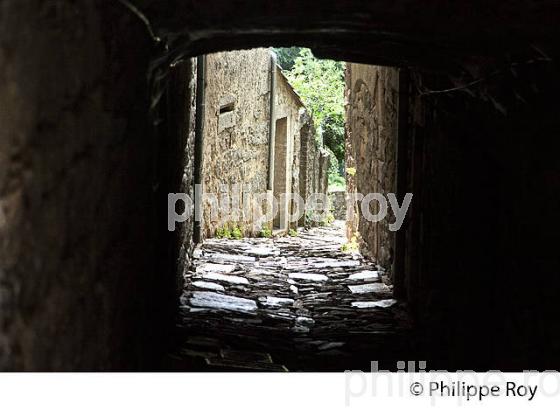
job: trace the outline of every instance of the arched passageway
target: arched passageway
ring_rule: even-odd
[[[64,370],[154,368],[168,348],[177,298],[177,261],[184,264],[191,250],[192,227],[170,235],[166,226],[166,193],[187,191],[194,177],[194,147],[186,118],[193,115],[188,83],[195,80],[192,63],[176,64],[190,56],[221,50],[269,45],[310,46],[320,56],[400,68],[409,73],[400,125],[404,184],[416,197],[401,243],[401,298],[407,300],[421,340],[436,365],[490,369],[557,368],[559,355],[556,295],[558,290],[556,208],[559,171],[552,144],[560,126],[555,106],[558,93],[558,7],[554,2],[495,4],[422,4],[408,1],[392,2],[331,1],[311,2],[139,1],[54,3],[6,1],[0,19],[1,56],[0,91],[2,130],[0,145],[0,282],[1,295],[0,366],[5,369]]]

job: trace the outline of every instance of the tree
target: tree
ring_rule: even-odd
[[[293,69],[295,62],[295,60],[299,55],[302,48],[298,47],[293,47],[289,48],[275,48],[274,50],[277,55],[278,59],[278,63],[282,69],[288,71]]]
[[[344,63],[330,60],[322,60],[315,58],[309,49],[302,48],[294,62],[293,68],[285,73],[290,83],[301,97],[312,116],[324,143],[334,154],[339,163],[344,162]]]

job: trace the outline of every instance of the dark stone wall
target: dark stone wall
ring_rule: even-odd
[[[159,184],[165,175],[165,149],[152,131],[147,73],[154,46],[144,24],[118,2],[10,0],[2,2],[0,17],[0,186],[0,368],[4,370],[97,370],[132,369],[150,365],[157,359],[155,343],[164,339],[160,325],[171,321],[167,298],[174,286],[175,276],[156,262],[166,258],[165,207],[164,185]]]
[[[164,34],[173,33],[174,53],[200,54],[209,52],[268,46],[306,46],[314,49],[317,55],[348,61],[389,66],[405,65],[440,70],[451,70],[458,75],[466,60],[479,61],[484,58],[504,57],[505,61],[518,50],[535,46],[546,52],[550,44],[554,44],[560,33],[560,27],[557,22],[560,5],[555,1],[520,0],[516,2],[475,0],[467,2],[423,2],[416,0],[390,0],[365,2],[361,0],[281,0],[273,2],[260,1],[196,0],[136,0],[135,4],[149,16],[156,31]]]
[[[411,125],[408,146],[407,192],[414,192],[414,198],[405,223],[406,235],[405,285],[410,306],[419,326],[419,334],[434,366],[455,366],[465,369],[558,369],[560,354],[557,295],[560,288],[557,215],[560,190],[560,165],[554,149],[560,121],[557,111],[557,98],[560,88],[557,66],[549,62],[515,66],[515,71],[506,71],[469,90],[420,95],[428,90],[447,89],[451,85],[442,77],[415,74],[410,90]]]
[[[160,141],[161,151],[160,159],[166,165],[166,173],[162,178],[162,183],[166,188],[162,194],[171,193],[185,193],[194,201],[194,165],[196,101],[197,86],[196,82],[197,64],[196,58],[188,58],[169,69],[166,95],[166,105],[167,113],[164,122],[168,137]],[[175,294],[170,294],[167,281],[162,281],[164,285],[162,295],[170,295],[165,299],[167,310],[175,310],[177,301],[182,291],[184,282],[183,275],[189,267],[194,246],[193,240],[194,220],[194,206],[178,201],[175,211],[179,214],[185,211],[189,216],[185,222],[175,224],[175,233],[164,233],[163,236],[168,247],[165,267],[161,265],[159,270],[165,269],[167,273],[176,272],[176,290]],[[160,230],[163,222],[160,217],[156,222]],[[169,320],[165,325],[172,326]],[[164,334],[170,330],[164,328]],[[190,211],[184,208],[190,206]]]
[[[560,326],[554,318],[558,311],[556,296],[559,290],[558,223],[556,217],[560,187],[560,163],[555,157],[555,136],[560,128],[555,99],[560,89],[557,66],[550,61],[533,61],[499,73],[471,87],[458,87],[445,76],[413,71],[410,88],[402,91],[409,103],[408,133],[404,131],[405,192],[413,192],[412,203],[400,232],[405,237],[404,278],[396,278],[396,291],[407,303],[416,325],[418,347],[433,369],[492,369],[513,370],[558,368]],[[397,116],[399,78],[395,69],[349,64],[347,75],[347,167],[356,169],[355,175],[348,175],[348,189],[360,192],[394,192],[397,170],[393,164],[398,137]],[[395,239],[382,222],[374,224],[358,217],[349,222],[350,234],[358,230],[370,255],[387,267],[391,266],[390,250]]]

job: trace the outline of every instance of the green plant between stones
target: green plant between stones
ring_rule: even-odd
[[[342,245],[341,250],[342,252],[349,253],[355,253],[359,252],[359,246],[358,239],[356,235],[354,235],[349,242],[346,243]]]
[[[265,238],[271,238],[272,236],[272,231],[271,229],[267,227],[263,227],[260,232],[259,235],[260,237]]]
[[[244,235],[242,231],[236,224],[232,230],[232,236],[233,238],[238,240],[242,239]]]
[[[232,235],[232,231],[230,230],[228,225],[227,224],[222,227],[217,229],[216,231],[216,235],[215,235],[217,239],[231,239]]]

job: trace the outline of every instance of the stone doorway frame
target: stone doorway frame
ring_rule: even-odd
[[[288,116],[275,119],[276,122],[274,144],[274,171],[273,193],[278,205],[278,211],[274,217],[273,225],[273,229],[278,229],[283,231],[288,229],[288,203],[285,199],[287,194],[291,192],[290,185],[291,175],[289,165],[290,154],[288,128]]]

